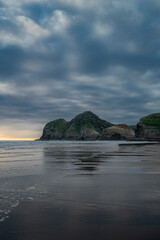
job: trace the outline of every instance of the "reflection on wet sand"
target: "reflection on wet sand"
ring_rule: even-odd
[[[7,223],[4,222],[0,232],[5,240],[48,240],[52,239],[61,240],[104,240],[108,239],[115,240],[130,240],[134,239],[143,240],[158,240],[160,237],[160,187],[160,158],[159,160],[160,153],[159,144],[149,145],[142,145],[134,144],[118,146],[116,142],[76,142],[71,142],[67,143],[55,143],[43,146],[42,167],[42,175],[39,180],[39,188],[43,188],[49,195],[44,199],[33,201],[23,201],[17,209],[12,214]]]
[[[115,153],[119,148],[117,143],[110,143],[106,148],[106,146],[105,142],[96,142],[89,143],[84,142],[79,142],[70,146],[70,144],[60,145],[55,145],[51,147],[44,148],[44,164],[47,168],[49,163],[51,168],[58,164],[62,165],[65,167],[67,165],[70,170],[74,170],[93,171],[98,170],[98,166],[103,162],[105,161],[106,163],[106,159],[111,156],[114,156]]]

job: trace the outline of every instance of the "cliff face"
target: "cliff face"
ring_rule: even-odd
[[[115,125],[106,129],[103,130],[102,137],[100,137],[104,140],[122,140],[131,139],[135,137],[135,133],[133,129],[129,128],[127,125],[123,124],[119,125]]]
[[[47,123],[43,130],[43,133],[40,139],[41,140],[59,140],[63,139],[72,140],[95,140],[100,138],[101,136],[102,131],[106,128],[112,126],[113,124],[101,119],[96,115],[93,113],[89,111],[88,111],[78,115],[69,122],[67,122],[63,119],[60,119]]]
[[[88,128],[83,128],[78,131],[72,131],[74,130],[70,131],[70,130],[66,132],[65,137],[64,135],[64,139],[71,140],[96,140],[100,138],[100,136],[99,132],[95,131],[94,129]]]
[[[64,138],[66,129],[67,129],[68,125],[67,121],[66,121],[63,119],[57,119],[59,120],[55,120],[50,122],[46,124],[43,130],[43,133],[41,137],[40,136],[40,140],[60,140]]]
[[[143,138],[147,140],[160,140],[160,113],[155,113],[144,117],[140,119],[139,123],[137,124],[136,133],[136,137],[144,139]]]

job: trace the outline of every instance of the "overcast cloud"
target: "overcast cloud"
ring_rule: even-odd
[[[34,138],[39,137],[44,124],[50,120],[63,117],[69,120],[77,114],[87,110],[91,110],[102,118],[115,123],[121,123],[136,124],[141,116],[155,112],[159,112],[160,100],[160,15],[160,0],[136,0],[132,1],[124,0],[89,0],[13,0],[0,0],[0,118],[1,124],[0,137],[8,136],[13,137],[29,137]]]

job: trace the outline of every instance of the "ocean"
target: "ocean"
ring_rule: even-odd
[[[159,143],[155,144],[133,142],[105,141],[0,141],[0,240],[43,240],[56,239],[54,240],[73,239],[99,240],[108,239],[160,239],[160,154]]]

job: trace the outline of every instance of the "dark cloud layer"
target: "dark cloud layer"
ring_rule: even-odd
[[[98,1],[70,0],[48,1],[38,0],[17,0],[13,1],[7,0],[0,0],[0,106],[1,126],[11,126],[15,127],[15,122],[21,126],[20,132],[27,122],[30,127],[30,137],[38,137],[44,123],[52,119],[64,117],[68,120],[84,110],[91,110],[105,119],[114,123],[122,123],[135,124],[141,116],[154,112],[159,112],[160,96],[160,84],[159,80],[160,74],[160,34],[159,27],[160,17],[159,13],[160,5],[158,0],[151,1],[137,0],[133,1],[121,0]]]

